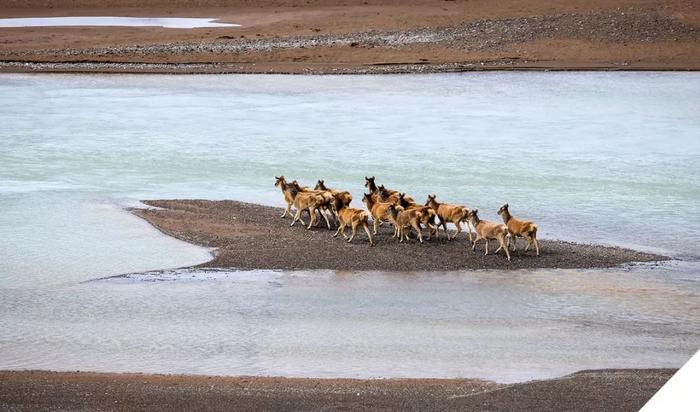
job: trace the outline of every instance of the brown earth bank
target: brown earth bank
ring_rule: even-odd
[[[524,243],[519,243],[518,252],[513,252],[512,261],[508,262],[504,254],[493,255],[497,246],[492,242],[489,255],[484,255],[483,242],[479,242],[475,252],[470,251],[466,233],[462,233],[455,241],[447,241],[444,236],[421,244],[416,240],[409,243],[400,243],[392,237],[393,229],[386,223],[375,238],[376,246],[370,247],[365,233],[360,229],[352,243],[348,243],[340,236],[334,238],[324,223],[307,231],[300,223],[290,228],[291,218],[280,219],[283,209],[235,201],[189,200],[151,200],[143,203],[156,208],[132,210],[134,214],[146,220],[165,234],[199,245],[216,248],[213,259],[199,267],[249,269],[307,269],[409,271],[444,271],[466,269],[594,268],[613,267],[632,262],[655,262],[669,259],[662,256],[616,247],[578,244],[560,241],[540,240],[541,256],[535,256],[534,250],[523,252]]]
[[[399,73],[486,70],[700,70],[700,10],[697,0],[581,0],[577,1],[501,0],[446,1],[424,0],[372,0],[362,1],[316,0],[245,1],[239,0],[166,1],[106,0],[8,0],[0,10],[0,18],[51,16],[100,16],[208,17],[242,25],[241,27],[187,29],[104,27],[54,27],[0,28],[0,71],[11,72],[252,73]]]
[[[30,371],[0,371],[0,410],[138,410],[161,411],[184,410],[314,410],[403,410],[556,411],[638,411],[676,371],[669,369],[585,370],[559,378],[508,385],[487,381],[464,379],[328,379],[261,377],[229,377]]]

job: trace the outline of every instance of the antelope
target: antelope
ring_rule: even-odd
[[[392,202],[396,202],[398,199],[399,192],[395,190],[389,189],[382,185],[378,187],[375,183],[375,177],[374,176],[370,177],[365,177],[365,186],[373,197],[375,202],[380,201],[388,201],[382,198],[392,197]]]
[[[329,191],[335,198],[343,202],[345,206],[349,206],[352,200],[352,195],[347,191],[341,191],[329,188],[325,186],[324,180],[318,180],[318,181],[314,189],[315,190]]]
[[[461,231],[461,222],[465,220],[466,228],[470,242],[472,241],[472,234],[469,226],[468,219],[469,209],[463,206],[437,202],[435,193],[434,195],[429,195],[425,205],[431,207],[436,213],[445,232],[448,241],[455,239]],[[447,228],[447,222],[451,222],[455,225],[457,230],[454,236],[451,239]]]
[[[372,199],[376,202],[382,201],[381,200],[378,188],[375,183],[375,178],[374,176],[370,177],[365,177],[365,187],[368,188],[370,195],[374,198]]]
[[[275,176],[276,181],[275,184],[276,187],[279,187],[283,194],[285,201],[287,205],[281,217],[283,218],[287,216],[293,217],[291,210],[292,205],[294,200],[291,194],[291,187],[286,181],[284,176]]]
[[[386,221],[390,220],[389,207],[393,204],[384,202],[375,202],[371,194],[365,193],[363,197],[363,202],[367,208],[370,212],[373,220],[373,234],[377,235],[379,225],[382,221]]]
[[[420,223],[423,217],[423,212],[419,209],[408,209],[404,210],[401,206],[389,205],[389,213],[392,221],[395,227],[395,232],[394,237],[398,236],[400,244],[404,239],[408,241],[409,239],[408,234],[410,231],[410,227],[414,229],[419,239],[420,243],[423,243],[423,241]]]
[[[383,195],[379,187],[376,186],[374,176],[370,177],[365,177],[365,187],[369,189],[369,194],[375,204],[378,203],[391,203],[383,200]],[[376,225],[380,226],[384,223],[382,219],[377,220],[373,218],[375,226]],[[399,192],[393,191],[389,191],[383,186],[381,186],[385,192]],[[392,202],[396,200],[397,199],[393,199]]]
[[[377,189],[378,197],[379,201],[396,205],[398,205],[400,193],[396,191],[390,191],[382,185]]]
[[[435,236],[439,238],[439,226],[435,222],[436,212],[431,208],[426,206],[422,206],[413,201],[411,198],[406,196],[405,193],[400,193],[399,198],[398,205],[406,209],[419,209],[423,212],[421,223],[428,228],[428,239],[429,241],[432,237],[433,232],[435,232]]]
[[[480,220],[477,214],[479,209],[474,209],[468,213],[468,217],[476,231],[476,238],[472,244],[472,251],[474,251],[478,240],[484,239],[485,243],[485,255],[488,255],[489,239],[497,239],[499,243],[499,248],[494,252],[496,254],[503,249],[507,257],[508,262],[512,260],[508,248],[507,237],[508,233],[508,229],[505,224],[501,224],[484,220]]]
[[[330,224],[325,212],[330,212],[332,216],[335,216],[331,208],[331,204],[334,200],[334,196],[330,191],[310,189],[310,188],[306,186],[302,186],[294,179],[289,185],[297,190],[297,192],[304,193],[308,193],[319,194],[323,196],[326,202],[320,207],[316,209],[318,212],[330,226]]]
[[[296,186],[299,191],[304,192],[309,192],[313,190],[306,186],[301,186],[298,182],[297,180],[293,180],[290,184]]]
[[[316,210],[329,206],[333,199],[331,194],[323,192],[306,192],[300,191],[296,185],[292,187],[290,192],[293,199],[293,204],[297,210],[293,220],[290,226],[293,226],[298,220],[305,226],[305,222],[301,219],[301,215],[304,210],[308,211],[310,215],[310,222],[306,229],[310,229],[316,220]],[[325,220],[329,230],[332,228],[327,217],[323,212],[321,215]]]
[[[349,244],[352,241],[356,234],[357,226],[361,225],[367,234],[368,236],[370,246],[374,246],[373,238],[368,226],[368,221],[370,216],[369,212],[359,209],[347,207],[342,201],[337,200],[333,204],[334,211],[338,217],[339,222],[339,226],[333,237],[337,237],[340,232]],[[345,233],[345,229],[348,224],[351,228],[352,232],[349,239]]]
[[[509,233],[513,244],[512,250],[516,251],[516,243],[517,237],[522,237],[527,240],[527,244],[524,250],[527,251],[533,242],[536,250],[536,255],[539,256],[540,254],[538,241],[536,237],[537,231],[537,225],[530,221],[526,221],[512,217],[508,210],[509,206],[506,202],[498,211],[498,213],[502,218],[507,227]]]

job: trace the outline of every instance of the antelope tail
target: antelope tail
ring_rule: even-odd
[[[361,215],[361,221],[368,222],[370,218],[370,213],[366,211],[362,211]]]
[[[531,223],[530,226],[529,231],[531,235],[536,236],[537,230],[538,228],[536,224],[535,223]]]

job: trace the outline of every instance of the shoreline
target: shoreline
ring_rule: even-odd
[[[188,200],[147,200],[142,203],[155,208],[130,210],[133,214],[144,219],[164,234],[196,245],[214,248],[212,260],[190,268],[313,270],[388,271],[395,272],[497,269],[504,270],[549,268],[568,269],[608,268],[639,262],[661,262],[671,260],[669,257],[617,247],[580,244],[569,242],[540,239],[542,255],[536,257],[533,250],[524,253],[522,240],[510,263],[503,253],[484,255],[483,244],[478,244],[475,253],[468,248],[467,234],[463,233],[457,240],[449,242],[443,238],[419,244],[416,240],[404,245],[391,237],[392,229],[383,225],[375,238],[376,246],[369,247],[365,234],[360,230],[353,243],[347,243],[340,237],[334,238],[331,231],[324,226],[307,230],[301,226],[289,227],[291,218],[281,219],[281,208],[234,201]]]
[[[476,379],[333,379],[236,376],[167,375],[128,373],[26,371],[0,371],[0,409],[44,409],[73,410],[87,407],[91,409],[205,410],[228,410],[235,404],[237,410],[326,410],[331,409],[354,410],[436,410],[475,409],[492,411],[529,410],[569,410],[574,409],[639,410],[674,373],[676,369],[602,369],[582,371],[556,378],[511,384],[503,384]]]
[[[161,75],[256,75],[266,74],[273,75],[386,75],[437,74],[483,72],[671,72],[688,73],[700,71],[700,67],[683,68],[679,67],[650,66],[636,67],[582,66],[524,66],[510,67],[493,64],[482,65],[477,63],[432,65],[414,64],[370,64],[358,67],[346,66],[313,68],[305,67],[301,70],[293,68],[256,69],[254,64],[250,65],[217,63],[133,63],[90,61],[72,62],[11,61],[0,61],[0,74],[128,74]]]

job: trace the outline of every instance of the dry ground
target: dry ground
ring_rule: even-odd
[[[23,372],[0,372],[0,409],[8,411],[23,410],[75,411],[146,410],[151,411],[198,410],[235,410],[239,411],[286,410],[323,411],[344,410],[392,410],[413,411],[475,410],[484,411],[637,411],[676,371],[667,369],[584,371],[554,379],[506,385],[486,381],[463,379],[389,379],[385,380],[311,379],[264,377],[226,377],[58,372],[33,371]]]
[[[100,15],[210,17],[241,24],[239,28],[187,29],[95,27],[0,28],[0,71],[119,71],[123,72],[350,73],[424,72],[499,69],[621,69],[700,70],[700,6],[697,0],[552,0],[473,0],[469,1],[395,0],[341,1],[337,0],[279,1],[204,0],[196,2],[155,0],[146,3],[133,0],[10,0],[0,10],[0,17]]]

